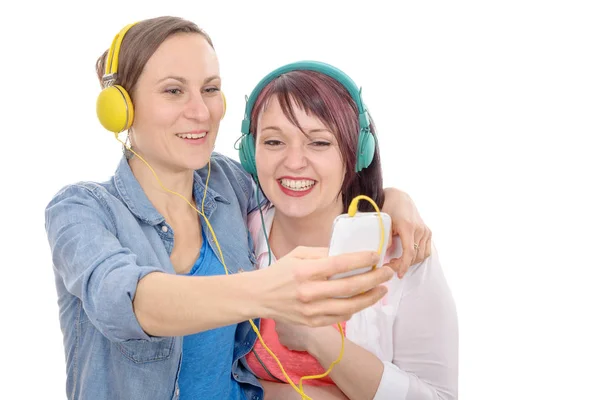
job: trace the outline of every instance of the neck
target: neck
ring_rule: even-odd
[[[173,171],[160,165],[160,163],[151,163],[153,169],[163,186],[168,189],[181,195],[181,197],[169,192],[165,191],[155,176],[147,165],[136,156],[129,160],[130,168],[150,201],[157,210],[168,220],[172,220],[171,215],[177,215],[184,211],[187,212],[191,211],[195,212],[183,198],[195,206],[193,195],[193,187],[194,171],[188,170]]]
[[[340,197],[332,206],[320,212],[316,212],[308,216],[299,218],[293,217],[289,217],[275,210],[275,212],[269,242],[274,255],[278,258],[283,257],[295,248],[299,246],[324,247],[328,247],[331,235],[333,222],[336,217],[343,213],[343,205]]]

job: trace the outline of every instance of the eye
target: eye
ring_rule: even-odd
[[[264,143],[264,145],[273,147],[278,146],[283,144],[284,143],[278,140],[270,139],[272,140],[266,140],[262,143]]]
[[[210,93],[215,93],[220,91],[220,88],[216,87],[209,87],[211,88],[207,88],[206,87],[205,92]]]
[[[324,141],[315,141],[311,143],[312,146],[321,147],[326,147],[331,145],[331,143]]]
[[[183,92],[180,89],[176,88],[173,88],[165,90],[166,93],[175,95],[180,94]]]

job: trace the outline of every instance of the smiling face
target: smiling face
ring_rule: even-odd
[[[348,89],[333,77],[321,72],[305,70],[292,70],[276,77],[261,88],[251,109],[249,129],[255,140],[255,160],[259,182],[266,196],[277,208],[277,215],[285,214],[291,217],[304,217],[313,216],[317,224],[327,224],[330,216],[334,218],[346,210],[352,200],[359,195],[368,195],[381,209],[384,200],[381,166],[376,142],[372,164],[357,173],[355,169],[358,151],[359,123],[358,107]],[[358,205],[361,211],[372,208],[370,204],[362,202]],[[370,130],[375,133],[374,127],[371,121]],[[323,215],[330,210],[332,215]]]
[[[299,218],[313,216],[338,215],[342,209],[342,201],[340,193],[345,173],[344,165],[336,137],[324,123],[314,116],[310,115],[296,103],[292,101],[291,110],[299,124],[294,124],[285,114],[276,96],[266,101],[266,106],[258,118],[256,148],[256,162],[258,177],[265,195],[277,208],[278,212],[290,217]]]
[[[133,148],[152,165],[171,171],[192,170],[202,168],[207,164],[214,146],[220,121],[224,111],[224,104],[220,91],[221,83],[218,60],[215,51],[203,35],[196,33],[177,33],[168,37],[149,58],[136,84],[132,94],[135,110],[134,121],[129,134]]]

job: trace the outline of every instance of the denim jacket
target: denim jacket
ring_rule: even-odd
[[[176,274],[169,258],[174,244],[173,230],[150,202],[132,172],[127,161],[123,157],[112,179],[104,183],[82,182],[63,187],[46,207],[45,224],[51,250],[58,298],[59,314],[65,352],[67,376],[66,391],[69,399],[152,400],[176,399],[180,396],[177,382],[182,353],[182,337],[152,337],[143,331],[134,315],[133,302],[138,281],[149,273],[157,271]],[[218,239],[228,268],[235,271],[255,269],[252,241],[247,229],[247,214],[258,206],[253,192],[255,185],[238,163],[214,152],[211,158],[211,173],[204,208]],[[232,367],[232,375],[241,385],[248,399],[261,400],[264,392],[255,377],[250,373],[244,358],[254,345],[256,335],[247,321],[239,324],[236,331]],[[206,167],[195,172],[194,193],[199,211],[204,191],[207,171]],[[212,234],[205,232],[211,247],[218,254]]]

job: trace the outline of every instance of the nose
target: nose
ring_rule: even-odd
[[[192,93],[189,98],[185,105],[184,114],[187,118],[193,119],[201,122],[209,120],[210,116],[210,112],[204,99],[200,93]]]
[[[301,170],[307,166],[307,160],[304,147],[300,144],[298,145],[289,145],[285,157],[284,165],[291,170]]]

